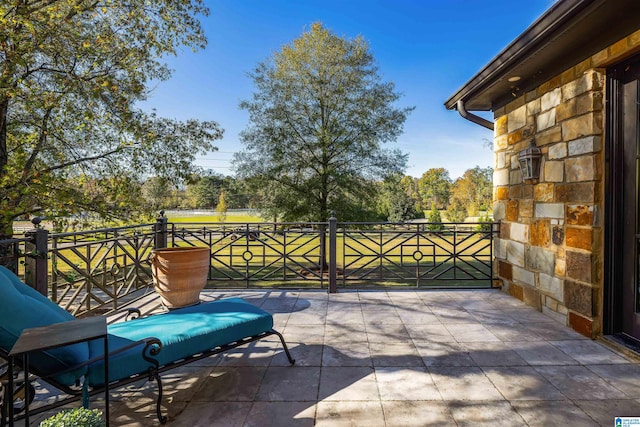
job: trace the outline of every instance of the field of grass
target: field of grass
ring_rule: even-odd
[[[231,223],[255,223],[266,222],[262,217],[244,214],[228,214],[222,222],[220,216],[216,215],[204,215],[182,216],[167,216],[169,222],[180,223],[216,223],[220,222]]]

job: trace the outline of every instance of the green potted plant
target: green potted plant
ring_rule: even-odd
[[[75,408],[62,411],[55,415],[42,421],[39,427],[105,427],[106,423],[102,418],[102,412],[97,409],[90,410],[83,408]]]

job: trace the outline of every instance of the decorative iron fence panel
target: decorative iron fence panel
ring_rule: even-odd
[[[342,238],[342,265],[338,267],[340,283],[344,286],[362,285],[368,283],[397,285],[399,284],[432,287],[491,287],[493,278],[492,253],[493,236],[497,228],[491,223],[432,224],[418,223],[391,224],[387,223],[339,223],[338,239]]]
[[[202,246],[211,249],[208,287],[328,287],[331,293],[339,287],[372,286],[457,287],[491,287],[493,277],[492,253],[493,237],[498,231],[498,223],[458,224],[409,223],[405,224],[373,223],[338,223],[334,217],[327,223],[170,223],[162,216],[157,223],[73,233],[49,234],[43,229],[32,230],[22,238],[0,241],[0,264],[8,264],[32,286],[75,315],[98,311],[108,312],[152,290],[151,267],[147,261],[152,249],[170,246]]]
[[[26,237],[17,237],[12,239],[8,239],[0,241],[0,264],[8,268],[15,273],[22,275],[24,275],[24,267],[26,254],[29,250],[27,248],[28,244],[33,242],[33,238],[24,236]]]
[[[209,277],[210,284],[214,286],[314,286],[325,287],[327,279],[326,273],[321,271],[320,266],[326,265],[324,246],[326,241],[326,223],[172,223],[170,229],[172,246],[208,246],[211,250],[211,265]]]
[[[156,235],[154,223],[136,226],[107,229],[85,232],[54,234],[50,236],[49,250],[50,264],[50,298],[76,316],[91,311],[108,311],[117,309],[124,301],[151,289],[151,271],[147,259],[153,248]]]

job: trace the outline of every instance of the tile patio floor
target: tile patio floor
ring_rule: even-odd
[[[237,295],[274,314],[275,328],[282,332],[297,363],[290,367],[275,337],[165,373],[163,412],[169,416],[168,427],[222,426],[484,426],[614,426],[614,416],[640,416],[640,364],[598,342],[589,340],[502,292],[488,291],[354,291],[328,295],[321,291],[204,291],[203,300]],[[115,392],[111,408],[111,426],[155,426],[155,385],[143,384]]]

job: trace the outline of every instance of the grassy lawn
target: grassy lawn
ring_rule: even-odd
[[[180,223],[217,223],[222,221],[219,215],[203,215],[181,216],[176,216],[168,215],[167,217],[169,222]],[[245,214],[228,214],[223,222],[226,223],[256,223],[265,222],[263,217]]]

